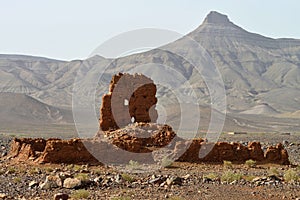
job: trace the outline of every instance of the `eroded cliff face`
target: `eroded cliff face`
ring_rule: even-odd
[[[114,130],[125,127],[127,125],[133,122],[156,122],[158,116],[156,111],[155,106],[157,102],[156,93],[156,86],[151,79],[145,76],[140,74],[136,74],[132,75],[119,73],[119,74],[113,76],[110,85],[109,89],[109,93],[104,95],[102,98],[102,104],[100,110],[100,127],[103,131]]]

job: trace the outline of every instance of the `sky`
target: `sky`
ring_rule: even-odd
[[[213,10],[227,15],[231,21],[249,31],[275,38],[300,38],[300,26],[299,22],[300,16],[300,0],[199,0],[88,0],[0,0],[0,54],[18,54],[39,56],[63,60],[83,59],[88,57],[93,50],[107,40],[121,33],[137,29],[148,28],[168,29],[183,34],[189,33],[195,29],[201,24],[208,13]]]

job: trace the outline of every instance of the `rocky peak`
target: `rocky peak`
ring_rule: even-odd
[[[229,21],[228,16],[221,14],[215,11],[211,11],[206,17],[204,21],[204,25],[205,23],[216,24],[222,24],[220,25],[233,24]]]

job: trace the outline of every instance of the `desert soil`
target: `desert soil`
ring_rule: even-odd
[[[290,155],[290,159],[293,165],[286,166],[269,164],[263,165],[249,166],[245,164],[202,164],[182,163],[176,162],[167,168],[163,167],[154,171],[154,166],[145,166],[142,164],[130,164],[117,168],[113,166],[98,166],[55,164],[29,164],[5,159],[5,155],[9,149],[9,143],[11,138],[4,135],[1,136],[1,150],[2,156],[0,164],[0,199],[54,199],[54,196],[59,193],[67,194],[70,199],[113,199],[117,200],[138,199],[171,199],[175,200],[184,199],[242,199],[300,199],[300,181],[299,177],[300,173],[299,163],[300,143],[299,136],[295,134],[279,134],[270,136],[265,134],[249,134],[245,135],[221,135],[220,141],[236,141],[244,143],[255,140],[263,142],[263,146],[279,142],[283,142]],[[47,177],[61,177],[64,176],[72,179],[80,180],[80,183],[74,186],[69,186],[52,185],[47,188],[42,186],[46,181]],[[227,173],[227,180],[225,176]]]

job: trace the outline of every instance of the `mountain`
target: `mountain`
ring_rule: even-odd
[[[17,55],[0,55],[0,97],[6,93],[23,94],[37,104],[43,107],[51,106],[56,109],[70,110],[72,106],[72,94],[76,93],[75,103],[84,108],[95,104],[97,113],[100,103],[102,94],[107,93],[111,76],[119,72],[143,73],[151,77],[158,86],[159,109],[175,104],[179,101],[192,104],[196,103],[204,107],[209,107],[219,102],[209,97],[211,92],[202,74],[208,75],[212,83],[216,82],[213,64],[219,71],[224,84],[226,95],[227,118],[230,122],[230,127],[239,124],[245,127],[252,127],[258,124],[256,120],[262,116],[271,121],[271,117],[284,118],[299,118],[300,97],[300,40],[283,38],[275,39],[249,32],[231,22],[227,16],[214,11],[211,11],[198,28],[176,41],[156,49],[115,59],[108,59],[97,55],[85,60],[63,61],[37,57]],[[189,60],[193,60],[201,63],[201,72],[197,71]],[[75,80],[83,80],[78,83],[74,85]],[[201,48],[194,44],[190,41],[195,41]],[[8,99],[0,99],[0,103]],[[42,111],[43,115],[47,115],[47,112]],[[177,94],[182,94],[178,100]],[[102,72],[100,78],[98,72]],[[196,90],[196,98],[193,96]],[[272,126],[266,126],[264,130]],[[258,128],[265,126],[261,124]],[[165,81],[169,85],[164,85]],[[93,97],[89,101],[88,97]]]
[[[229,21],[227,16],[212,11],[206,18],[202,25],[188,35],[201,44],[207,51],[221,72],[226,88],[229,111],[244,111],[260,104],[266,103],[274,109],[280,112],[289,112],[297,110],[300,104],[299,98],[300,92],[300,40],[292,39],[274,39],[248,32]]]
[[[72,114],[70,111],[56,108],[40,102],[33,98],[29,96],[24,94],[8,93],[1,93],[0,98],[0,124],[9,124],[13,125],[20,124],[39,124],[56,123],[54,124],[71,123],[72,121]]]

